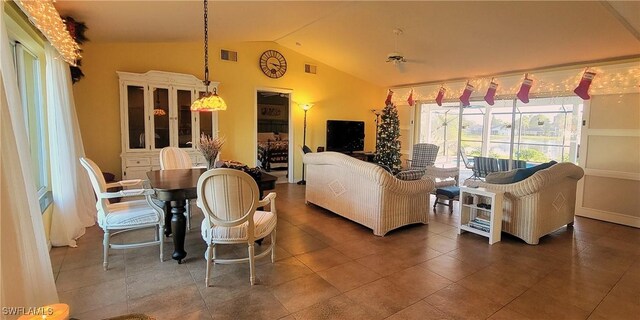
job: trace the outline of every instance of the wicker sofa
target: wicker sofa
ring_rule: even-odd
[[[527,244],[537,245],[542,236],[549,234],[566,225],[572,225],[574,220],[577,182],[583,177],[584,173],[583,169],[572,163],[558,163],[546,169],[538,171],[524,180],[515,183],[501,184],[496,183],[508,181],[514,171],[494,173],[488,175],[485,181],[467,180],[464,185],[477,186],[504,192],[502,231],[523,239]]]
[[[315,204],[372,229],[374,234],[378,236],[383,236],[391,230],[413,223],[428,224],[429,194],[434,188],[434,181],[429,178],[411,181],[405,181],[399,180],[382,168],[374,164],[365,162],[343,154],[334,152],[306,153],[303,160],[306,166],[306,202]]]

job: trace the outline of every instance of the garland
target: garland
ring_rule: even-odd
[[[88,28],[83,22],[79,22],[69,16],[63,17],[62,18],[65,24],[67,30],[71,36],[78,44],[82,44],[89,40],[85,35],[85,33]],[[71,77],[73,84],[77,83],[80,79],[84,77],[84,74],[80,68],[81,66],[81,59],[77,59],[76,66],[70,66]]]

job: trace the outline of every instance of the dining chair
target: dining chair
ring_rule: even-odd
[[[160,166],[161,170],[184,169],[191,169],[193,166],[192,160],[187,152],[179,148],[175,147],[166,147],[160,150]],[[187,220],[187,230],[191,230],[191,201],[187,201],[185,208],[185,216]]]
[[[103,267],[107,271],[108,263],[109,249],[125,249],[159,245],[160,249],[160,261],[163,261],[163,247],[164,213],[163,209],[152,201],[151,197],[155,192],[151,189],[140,188],[123,190],[116,192],[107,192],[107,188],[118,187],[129,188],[142,186],[143,181],[139,179],[133,180],[128,180],[107,184],[99,167],[91,160],[87,158],[80,158],[81,164],[87,171],[97,199],[97,223],[104,230],[103,249]],[[111,237],[121,233],[151,227],[156,227],[155,237],[153,241],[123,244],[110,244]],[[115,198],[126,198],[129,197],[138,197],[138,200],[124,201],[116,203],[109,203],[108,199]],[[144,196],[145,200],[140,200],[139,196]]]
[[[263,200],[259,200],[259,189],[254,179],[246,173],[238,170],[223,168],[208,170],[199,177],[197,188],[197,204],[202,210],[205,216],[201,226],[201,234],[207,245],[206,256],[207,262],[205,284],[208,288],[212,263],[225,264],[249,262],[250,270],[250,282],[252,286],[255,282],[255,259],[263,257],[270,253],[272,264],[275,258],[276,228],[277,219],[275,201],[276,193],[270,192]],[[248,257],[235,259],[221,259],[216,256],[216,246],[225,244],[248,244]],[[255,240],[264,238],[270,235],[271,242],[270,246],[256,256],[254,250]],[[256,209],[270,204],[270,211],[262,211]]]

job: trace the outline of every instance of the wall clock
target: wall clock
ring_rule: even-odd
[[[286,72],[287,68],[287,64],[286,60],[283,55],[279,52],[275,50],[266,50],[260,57],[259,64],[260,62],[260,67],[264,74],[269,77],[274,79],[282,77]]]

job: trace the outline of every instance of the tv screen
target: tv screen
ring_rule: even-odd
[[[364,136],[365,138],[364,129],[365,125],[364,121],[354,121],[332,120],[327,120],[327,135],[326,140],[327,146],[327,151],[347,152],[360,151],[364,151]]]

